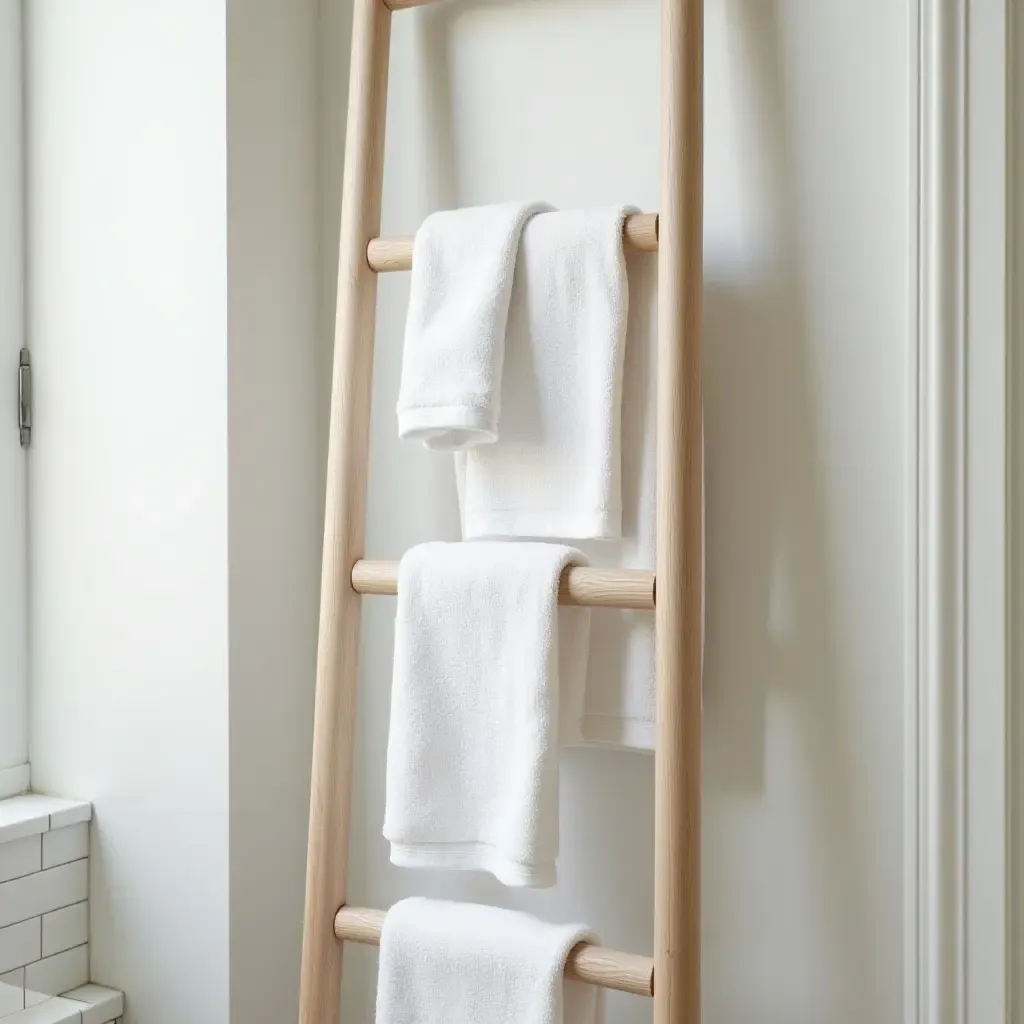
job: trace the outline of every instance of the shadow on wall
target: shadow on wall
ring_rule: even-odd
[[[733,125],[746,165],[740,173],[764,218],[756,249],[722,260],[706,246],[704,310],[707,520],[707,629],[705,687],[704,925],[705,1001],[708,1020],[775,1021],[807,1010],[790,984],[778,987],[788,1005],[765,1006],[759,999],[776,967],[789,979],[801,971],[790,960],[806,950],[808,963],[837,965],[823,988],[836,1001],[836,1021],[872,1017],[878,980],[872,952],[879,925],[870,898],[871,880],[858,833],[846,696],[851,681],[838,643],[815,402],[813,348],[806,323],[800,240],[801,212],[780,56],[780,4],[773,0],[719,0],[730,52],[726,67],[708,72],[728,74],[742,122]],[[649,869],[620,880],[617,867],[650,841],[653,775],[647,758],[583,750],[575,806],[563,807],[563,837],[576,830],[571,846],[592,851],[588,863],[559,885],[581,889],[578,902],[609,902],[615,919],[649,929]],[[488,0],[465,0],[416,11],[414,139],[427,173],[416,183],[429,209],[460,205],[459,144],[453,129],[452,33],[458,19],[496,4]],[[413,892],[535,907],[530,898],[498,892],[488,879],[428,880],[407,871],[368,877],[366,864],[388,855],[379,834],[382,758],[374,754],[374,778],[356,790],[356,816],[365,823],[353,858],[354,898],[386,903]],[[390,667],[390,652],[364,646],[364,676],[375,680],[360,693],[360,743],[380,749],[386,738],[386,698],[379,691]],[[603,808],[606,795],[587,785],[587,767],[617,757],[621,774],[640,796],[629,804],[628,819],[609,822]],[[448,494],[431,514],[438,525],[455,519],[449,467],[421,471]],[[803,823],[803,830],[759,847],[778,813]],[[372,954],[354,950],[345,959],[370,972]],[[799,907],[790,908],[774,889],[800,893]],[[547,0],[514,0],[501,7],[539,7]],[[741,960],[768,952],[762,965]],[[572,0],[582,8],[593,8],[592,0]],[[754,988],[736,982],[757,977]]]
[[[772,814],[766,772],[767,708],[777,708],[773,739],[786,741],[813,829],[796,836],[782,863],[764,865],[805,885],[805,905],[817,908],[817,921],[806,923],[805,941],[834,947],[826,962],[843,965],[843,974],[829,980],[846,1019],[868,1018],[874,1005],[870,879],[859,849],[852,795],[852,762],[845,707],[846,668],[837,646],[828,530],[815,415],[813,350],[805,321],[799,234],[801,212],[780,61],[779,3],[762,0],[734,0],[727,5],[735,55],[730,65],[742,73],[749,121],[742,126],[763,190],[760,207],[769,213],[768,240],[745,281],[728,280],[706,261],[704,303],[707,512],[707,655],[705,681],[705,871],[706,985],[710,1002],[748,1019],[775,1019],[773,1011],[733,1002],[735,941],[744,925],[745,900],[730,883],[729,864],[736,861],[737,816]]]
[[[454,25],[457,21],[482,10],[499,7],[504,11],[544,6],[550,0],[462,0],[457,4],[447,3],[424,8],[419,11],[417,50],[423,72],[419,79],[423,87],[419,94],[421,104],[415,120],[424,133],[415,143],[421,151],[430,155],[425,162],[432,172],[429,184],[433,194],[433,209],[449,209],[458,207],[461,191],[458,167],[458,139],[453,130],[451,113],[454,109],[452,81],[449,71],[453,64],[451,45]],[[621,7],[621,0],[570,0],[574,4],[589,11],[598,6]],[[530,140],[522,139],[520,144],[529,145]]]

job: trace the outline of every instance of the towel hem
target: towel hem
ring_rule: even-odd
[[[391,842],[391,863],[399,867],[458,870],[466,871],[475,870],[492,874],[503,884],[509,887],[547,888],[554,885],[557,880],[555,863],[527,865],[508,859],[488,844],[472,842],[432,843],[425,845],[408,844]]]
[[[494,443],[498,437],[493,409],[454,405],[456,406],[415,407],[399,411],[398,418],[400,440],[421,440],[425,447],[432,450],[447,451],[463,450],[481,444]]]

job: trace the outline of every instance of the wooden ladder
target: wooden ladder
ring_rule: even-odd
[[[702,382],[700,336],[702,276],[703,0],[661,0],[661,212],[628,219],[623,242],[659,253],[659,303],[657,361],[657,573],[573,567],[562,580],[561,601],[586,605],[656,609],[657,720],[653,958],[583,945],[572,951],[566,972],[587,982],[653,997],[654,1024],[697,1024],[700,1018],[702,556]],[[348,907],[346,898],[361,594],[396,592],[396,564],[364,562],[365,507],[377,272],[410,268],[411,239],[379,239],[391,15],[432,0],[355,0],[344,173],[316,691],[311,796],[299,1024],[333,1024],[338,1019],[343,941],[378,944],[385,913]]]

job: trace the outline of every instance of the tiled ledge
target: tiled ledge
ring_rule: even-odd
[[[122,993],[89,983],[88,910],[88,871],[90,802],[25,793],[0,800],[0,1024],[109,1024],[120,1019],[124,1009]]]
[[[29,793],[0,800],[0,844],[91,820],[93,807],[86,801],[65,799]]]
[[[120,1024],[124,1008],[123,993],[93,984],[89,984],[73,990],[59,997],[49,999],[32,1007],[1,1018],[4,1024],[112,1024]]]

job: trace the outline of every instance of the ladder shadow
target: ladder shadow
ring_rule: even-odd
[[[781,759],[794,766],[804,781],[797,794],[812,849],[799,849],[803,837],[765,851],[765,858],[777,858],[795,892],[809,886],[814,915],[806,927],[827,925],[816,941],[833,948],[826,960],[843,966],[830,977],[830,1019],[853,1021],[875,1017],[879,985],[873,952],[880,928],[871,899],[871,862],[856,816],[850,687],[857,682],[839,647],[835,603],[837,584],[830,571],[831,536],[814,388],[813,341],[809,331],[800,244],[801,211],[792,152],[792,135],[782,82],[781,35],[777,0],[730,0],[728,8],[750,108],[747,129],[757,137],[764,206],[772,211],[772,254],[751,278],[732,283],[709,276],[705,286],[705,399],[708,487],[708,656],[706,670],[706,785],[713,794],[706,802],[704,843],[706,919],[740,923],[748,913],[729,880],[730,848],[738,836],[737,813],[750,816],[754,836],[773,807],[781,810],[780,794],[767,792],[765,743],[771,723],[773,743],[790,745],[785,757],[773,756],[777,776]],[[735,1000],[735,941],[743,942],[729,927],[710,936],[704,953],[709,986]]]
[[[499,9],[503,12],[552,5],[553,0],[443,0],[405,13],[401,17],[414,19],[412,29],[416,41],[414,51],[423,73],[417,76],[419,111],[412,129],[421,133],[418,141],[419,151],[428,155],[425,177],[419,186],[430,197],[425,207],[432,209],[448,209],[457,207],[462,193],[458,161],[458,139],[452,125],[453,95],[450,70],[453,65],[452,38],[457,22],[484,11]],[[559,4],[590,8],[597,6],[629,8],[636,0],[557,0]]]

